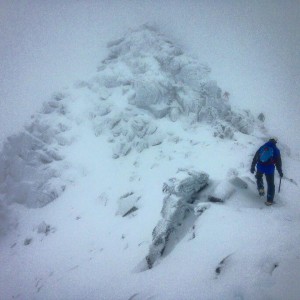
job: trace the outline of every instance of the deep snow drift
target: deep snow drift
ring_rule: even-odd
[[[232,108],[223,91],[209,76],[209,68],[183,52],[179,47],[151,26],[145,25],[108,44],[108,55],[90,80],[78,82],[72,87],[56,93],[32,119],[21,134],[8,138],[2,150],[0,161],[0,249],[1,253],[0,290],[1,299],[297,299],[300,290],[298,284],[300,277],[300,218],[298,162],[285,145],[279,144],[283,159],[283,171],[287,176],[282,183],[282,191],[276,195],[276,205],[267,208],[257,194],[254,179],[249,173],[250,163],[256,149],[268,137],[261,115],[259,119],[249,112]]]

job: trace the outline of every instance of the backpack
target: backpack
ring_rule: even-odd
[[[268,146],[266,145],[261,148],[259,152],[259,161],[264,164],[272,164],[274,160],[273,161],[274,155],[274,151],[273,147]]]

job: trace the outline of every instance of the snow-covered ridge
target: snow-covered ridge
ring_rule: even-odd
[[[116,159],[133,151],[141,152],[150,147],[161,144],[167,138],[165,125],[171,126],[172,122],[182,121],[195,127],[204,122],[213,125],[215,137],[233,139],[236,131],[248,134],[252,132],[255,125],[254,117],[248,112],[234,112],[222,96],[222,91],[215,82],[209,79],[209,68],[186,54],[178,47],[152,27],[145,25],[137,29],[129,31],[124,37],[108,44],[108,56],[99,67],[97,73],[91,80],[79,82],[72,88],[56,94],[45,104],[40,113],[35,115],[22,133],[8,138],[3,148],[0,163],[0,196],[3,203],[17,202],[30,207],[41,207],[57,198],[74,179],[68,172],[69,167],[74,168],[65,150],[75,142],[78,130],[85,124],[91,129],[95,137],[102,135],[107,136],[107,141],[112,144],[112,156]],[[167,123],[159,125],[158,119],[165,119]]]
[[[151,27],[145,25],[137,30],[131,31],[122,39],[109,43],[109,54],[98,69],[100,83],[107,88],[120,87],[128,100],[128,103],[148,111],[156,118],[168,117],[173,121],[179,120],[180,116],[185,116],[192,122],[206,121],[211,123],[224,122],[227,126],[245,133],[252,133],[254,123],[253,116],[248,112],[234,112],[223,97],[221,88],[209,77],[210,70],[208,66],[187,55],[177,46],[164,36]]]

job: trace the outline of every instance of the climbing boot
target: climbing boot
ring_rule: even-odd
[[[273,202],[269,201],[267,201],[266,200],[265,205],[269,206],[273,205]]]

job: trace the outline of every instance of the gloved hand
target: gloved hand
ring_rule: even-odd
[[[250,171],[253,175],[255,171],[255,168],[251,167]]]
[[[279,173],[279,175],[282,179],[283,175],[283,174],[281,170]]]

